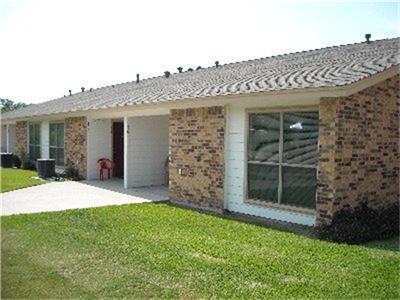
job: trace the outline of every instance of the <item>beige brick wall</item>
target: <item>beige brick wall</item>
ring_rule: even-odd
[[[386,206],[399,200],[399,109],[400,105],[399,90],[399,75],[345,98],[327,99],[322,99],[320,107],[320,128],[319,133],[320,155],[318,177],[317,200],[317,224],[330,222],[332,215],[337,211],[345,207],[355,207],[364,201],[371,207],[377,208]]]
[[[222,211],[223,206],[224,159],[225,112],[223,107],[211,107],[209,108],[200,108],[192,109],[172,110],[170,117],[170,130],[169,134],[170,154],[170,200],[215,211]]]
[[[65,118],[65,145],[64,152],[65,156],[66,166],[71,166],[77,169],[81,177],[86,178],[87,162],[87,122],[86,117],[75,117],[71,118]]]
[[[26,154],[27,152],[27,147],[28,139],[27,141],[28,135],[28,123],[25,121],[21,121],[23,122],[16,122],[16,149],[17,153],[21,151],[24,151]]]

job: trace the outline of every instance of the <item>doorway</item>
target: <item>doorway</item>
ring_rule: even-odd
[[[113,160],[115,164],[115,177],[123,178],[124,174],[124,129],[123,131],[124,126],[123,122],[113,122]]]

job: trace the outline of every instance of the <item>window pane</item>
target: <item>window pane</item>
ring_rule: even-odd
[[[37,135],[36,133],[36,138],[37,144],[35,145],[40,145],[40,126],[38,123],[36,126]]]
[[[316,181],[316,169],[312,168],[282,167],[283,175],[283,191],[282,195],[281,204],[291,205],[299,207],[314,209],[315,207]]]
[[[34,127],[33,125],[29,125],[29,144],[34,144],[35,136],[35,132]]]
[[[35,134],[34,135],[34,145],[40,145],[40,128],[38,124],[35,124],[34,127]]]
[[[292,112],[283,114],[283,124],[284,128],[283,137],[283,162],[292,164],[313,165],[317,166],[318,152],[318,112]]]
[[[50,124],[50,158],[51,158],[55,159],[55,162],[57,166],[63,166],[64,164],[64,124],[60,123],[56,123],[58,124]]]
[[[49,155],[50,153],[50,158],[52,159],[56,159],[56,148],[52,148],[51,146],[50,151]]]
[[[40,145],[40,125],[38,124],[30,124],[29,127],[29,144],[34,145]]]
[[[57,146],[63,148],[64,146],[64,124],[58,124],[57,131]]]
[[[57,136],[57,129],[56,124],[50,124],[49,131],[49,140],[50,146],[56,146],[57,142],[56,140]]]
[[[36,159],[41,158],[41,150],[40,146],[35,146],[36,150]]]
[[[33,146],[29,146],[29,159],[32,160],[34,159],[34,151]]]
[[[35,160],[41,157],[40,150],[40,146],[38,146],[30,145],[29,148],[29,159],[35,161],[37,161]]]
[[[261,165],[253,164],[248,164],[248,199],[256,199],[264,201],[273,202],[278,202],[278,191],[279,173],[278,166]]]
[[[263,114],[251,114],[249,117],[249,131],[248,154],[248,161],[256,161],[279,162],[279,158],[280,114],[278,113],[267,113]]]
[[[60,166],[64,166],[64,150],[63,148],[59,148],[58,150],[57,148],[57,156],[56,165]]]

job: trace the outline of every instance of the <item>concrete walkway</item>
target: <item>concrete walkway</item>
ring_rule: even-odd
[[[59,182],[54,182],[9,192],[1,194],[1,215],[6,215],[55,211],[79,208],[98,207],[112,205],[119,205],[133,203],[141,203],[168,200],[168,188],[163,186],[157,187],[150,187],[127,189],[123,189],[122,180],[117,180],[99,181],[89,181],[75,182],[71,181]]]

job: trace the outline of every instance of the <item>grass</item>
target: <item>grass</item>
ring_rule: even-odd
[[[45,183],[45,181],[40,179],[35,179],[31,177],[38,175],[36,171],[18,169],[6,168],[0,168],[1,176],[1,192],[8,192],[14,190],[32,186],[39,185]]]
[[[118,298],[123,297],[146,298],[313,298],[349,299],[357,298],[372,299],[398,299],[400,252],[365,246],[350,246],[315,240],[294,234],[169,206],[165,204],[139,204],[26,215],[7,216],[2,218],[2,298]]]

